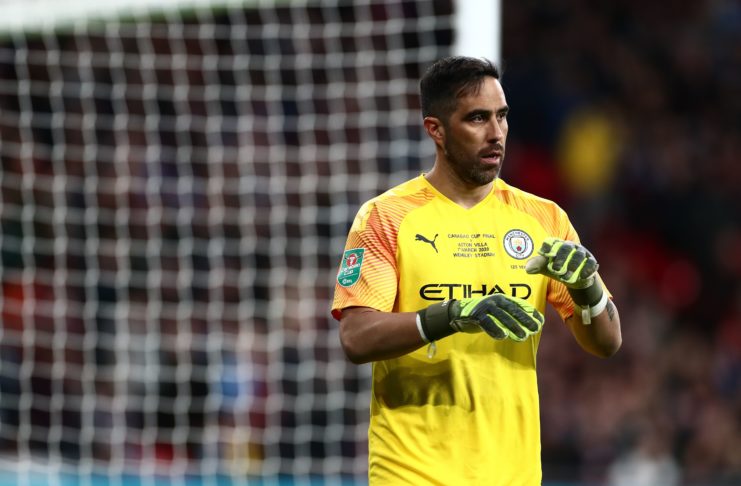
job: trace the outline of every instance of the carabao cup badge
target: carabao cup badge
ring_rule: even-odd
[[[513,258],[520,260],[527,258],[533,253],[533,242],[530,236],[525,232],[521,230],[511,230],[506,233],[503,239],[503,245],[506,252]]]
[[[347,250],[344,252],[340,269],[337,278],[338,284],[343,287],[348,287],[354,285],[358,280],[360,276],[364,252],[364,248],[357,248]]]

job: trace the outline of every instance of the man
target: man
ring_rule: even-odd
[[[552,202],[518,190],[498,178],[505,153],[508,108],[497,69],[486,60],[462,57],[442,59],[429,68],[420,83],[424,128],[437,147],[433,169],[367,202],[359,211],[350,232],[338,275],[332,315],[340,321],[340,340],[347,355],[353,363],[373,362],[373,382],[369,439],[369,479],[371,485],[537,485],[541,483],[539,415],[536,375],[536,356],[546,301],[555,307],[583,350],[604,358],[613,355],[621,345],[619,316],[598,274],[596,259],[578,243],[578,236],[562,209]]]

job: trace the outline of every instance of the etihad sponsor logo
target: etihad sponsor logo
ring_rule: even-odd
[[[452,299],[474,298],[499,293],[508,294],[514,297],[525,299],[529,298],[532,292],[531,288],[528,284],[520,283],[515,283],[505,284],[503,287],[498,284],[489,285],[485,284],[476,285],[461,283],[431,283],[423,286],[419,289],[419,294],[423,299],[433,301],[442,301]]]

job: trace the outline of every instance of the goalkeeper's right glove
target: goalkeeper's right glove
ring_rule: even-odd
[[[544,322],[544,316],[525,300],[499,293],[478,298],[445,301],[431,305],[417,312],[417,324],[421,335],[426,342],[433,342],[457,332],[473,333],[483,331],[493,338],[499,340],[508,338],[517,341],[523,341],[531,335],[540,331]]]

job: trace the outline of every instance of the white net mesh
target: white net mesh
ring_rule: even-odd
[[[346,363],[329,310],[335,273],[348,227],[361,202],[429,166],[433,148],[422,138],[416,81],[430,62],[451,52],[453,2],[391,0],[250,6],[162,12],[156,16],[74,23],[61,28],[0,36],[0,282],[0,456],[4,470],[19,470],[27,485],[40,470],[87,484],[101,477],[198,477],[208,484],[224,478],[269,477],[361,477],[365,474],[369,369]]]

